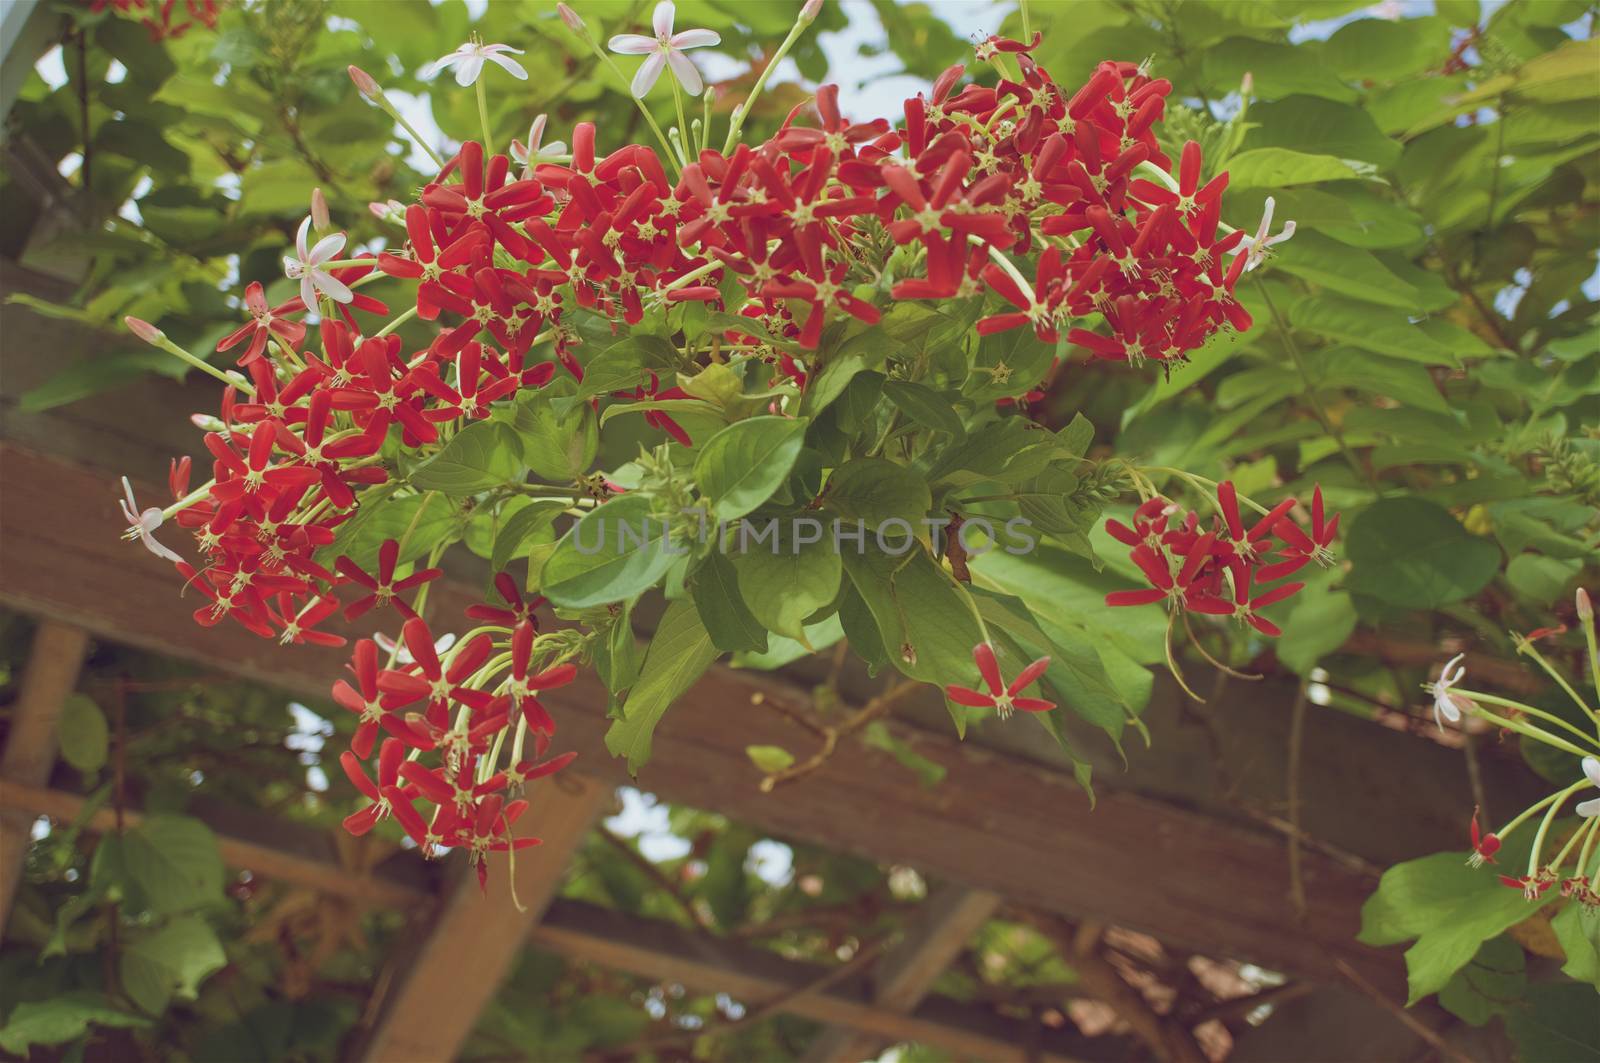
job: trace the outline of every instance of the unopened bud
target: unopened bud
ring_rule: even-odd
[[[310,206],[310,212],[313,228],[320,232],[331,228],[331,222],[328,205],[324,195],[319,187],[313,189]]]
[[[365,71],[353,64],[347,67],[350,78],[360,93],[369,99],[376,100],[382,95],[382,90],[376,81]]]
[[[812,22],[819,14],[822,8],[824,0],[807,0],[801,11],[799,18],[801,22],[808,23]]]
[[[166,339],[165,333],[148,322],[130,315],[124,318],[124,323],[132,333],[146,343],[161,347]]]
[[[1246,71],[1242,78],[1240,88],[1240,94],[1247,97],[1251,95],[1253,91],[1253,73]]]
[[[557,10],[562,20],[571,31],[582,37],[587,37],[587,27],[584,21],[571,7],[564,3],[557,3]]]
[[[1580,587],[1576,592],[1575,598],[1578,617],[1585,622],[1593,620],[1595,615],[1589,594],[1584,588]]]

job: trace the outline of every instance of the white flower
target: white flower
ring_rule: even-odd
[[[1465,654],[1457,654],[1443,666],[1438,680],[1429,686],[1434,700],[1434,713],[1437,725],[1442,732],[1446,720],[1453,724],[1459,723],[1463,710],[1472,708],[1469,700],[1450,691],[1465,677],[1465,666],[1460,664]]]
[[[340,303],[350,303],[354,297],[350,288],[322,268],[324,263],[334,260],[345,246],[346,237],[344,233],[329,234],[308,249],[308,238],[312,220],[309,216],[301,222],[296,239],[296,258],[284,257],[284,267],[287,278],[299,280],[301,297],[308,310],[317,306],[317,291]]]
[[[184,559],[178,554],[157,541],[152,534],[164,521],[163,511],[156,506],[139,512],[128,478],[122,477],[125,498],[120,503],[125,517],[130,523],[123,537],[128,540],[139,539],[148,551],[160,558],[174,562],[180,562]]]
[[[539,161],[566,156],[567,148],[564,142],[556,141],[546,145],[541,144],[547,121],[546,114],[538,114],[530,126],[526,145],[517,140],[513,139],[510,146],[510,154],[512,161],[524,167],[524,179],[530,176],[533,168]]]
[[[418,74],[424,78],[431,78],[446,68],[455,67],[455,79],[459,85],[465,87],[473,85],[480,75],[485,61],[493,62],[518,80],[528,80],[528,74],[520,64],[508,57],[507,53],[519,55],[525,52],[503,44],[483,44],[475,38],[458,47],[455,51],[425,66]]]
[[[1269,249],[1274,245],[1286,242],[1296,233],[1296,223],[1292,220],[1286,221],[1280,233],[1275,236],[1269,234],[1275,208],[1275,201],[1273,197],[1267,197],[1265,201],[1263,217],[1254,236],[1246,235],[1233,250],[1233,254],[1246,253],[1245,271],[1252,270],[1268,256]]]
[[[622,54],[647,55],[632,81],[631,90],[635,97],[644,98],[658,79],[664,66],[670,66],[674,75],[691,96],[700,96],[704,86],[700,74],[688,57],[683,54],[684,49],[718,45],[721,36],[709,29],[692,29],[673,34],[675,8],[671,0],[662,0],[655,8],[653,18],[654,38],[631,34],[616,35],[607,43],[610,50]]]
[[[393,654],[398,665],[407,666],[414,664],[415,660],[403,641],[399,642],[382,632],[375,632],[373,638],[379,649],[386,653]],[[444,655],[456,642],[456,634],[447,632],[436,639],[434,646],[436,655]]]
[[[1581,762],[1584,775],[1595,787],[1600,787],[1600,759],[1593,757],[1584,757]],[[1575,806],[1576,815],[1587,818],[1600,817],[1600,796],[1580,803]]]

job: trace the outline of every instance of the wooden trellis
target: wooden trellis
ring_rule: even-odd
[[[1132,928],[1202,954],[1247,960],[1309,982],[1339,982],[1343,966],[1392,995],[1404,984],[1398,953],[1370,950],[1353,939],[1376,866],[1451,844],[1471,803],[1459,756],[1427,741],[1313,708],[1307,723],[1300,780],[1310,800],[1298,828],[1282,815],[1291,684],[1234,684],[1204,709],[1190,710],[1162,683],[1147,714],[1154,748],[1130,750],[1131,769],[1102,757],[1094,809],[1065,768],[1006,728],[957,742],[936,703],[889,726],[947,773],[943,785],[927,789],[877,752],[849,744],[808,779],[776,794],[760,794],[745,746],[804,743],[804,734],[767,703],[803,709],[810,699],[803,663],[792,676],[714,668],[666,718],[641,785],[669,800],[718,811],[768,831],[915,867],[958,886],[929,902],[932,921],[882,956],[866,977],[829,985],[825,971],[695,933],[553,898],[565,864],[624,772],[603,750],[606,695],[587,677],[550,698],[562,747],[580,750],[575,784],[532,793],[544,846],[517,868],[526,915],[488,904],[407,853],[366,874],[342,866],[327,836],[253,821],[234,810],[198,809],[218,832],[225,860],[259,874],[382,905],[432,905],[433,930],[395,985],[367,1044],[368,1059],[447,1058],[463,1040],[524,939],[568,956],[776,1007],[852,1033],[826,1036],[817,1058],[844,1058],[894,1040],[924,1041],[965,1057],[1083,1059],[1115,1057],[1117,1045],[1015,1023],[970,1005],[923,998],[941,968],[1001,899],[1044,912]],[[41,371],[10,354],[0,402],[0,603],[44,620],[23,696],[26,728],[15,725],[0,777],[7,860],[15,865],[28,816],[74,817],[82,799],[47,788],[50,721],[70,688],[88,635],[133,645],[306,696],[324,697],[343,660],[339,650],[284,649],[232,626],[196,628],[164,563],[118,540],[116,475],[132,472],[141,498],[160,494],[151,482],[169,454],[193,449],[183,411],[204,406],[212,390],[149,382],[39,416],[19,413],[13,399]],[[0,327],[6,349],[92,350],[82,328],[5,309]],[[1305,909],[1290,902],[1288,835],[1301,830]],[[432,599],[441,616],[453,615],[478,593],[461,580],[442,585]],[[469,1004],[415,1018],[441,985]],[[0,282],[37,288],[50,282],[5,266]],[[1491,793],[1508,786],[1488,764]]]

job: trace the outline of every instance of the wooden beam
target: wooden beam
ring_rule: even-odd
[[[404,973],[382,1006],[381,1016],[361,1058],[377,1063],[400,1060],[453,1060],[512,966],[530,931],[541,919],[561,884],[568,864],[613,794],[613,789],[575,775],[537,781],[528,791],[532,807],[528,815],[543,843],[517,855],[514,866],[515,894],[522,907],[515,907],[504,882],[491,880],[485,897],[462,857],[455,857],[457,872],[424,941],[392,967]]]
[[[57,726],[65,698],[75,689],[88,645],[88,634],[80,628],[45,619],[35,631],[28,660],[22,673],[19,696],[13,707],[4,752],[0,756],[0,782],[36,786],[47,781],[57,752]],[[0,900],[0,938],[4,930],[19,885],[29,843],[32,817],[18,810],[0,814]]]
[[[928,899],[916,922],[901,941],[879,960],[872,973],[873,1001],[880,1008],[909,1015],[930,992],[934,983],[994,912],[1002,900],[997,894],[953,884],[943,887]],[[807,1049],[804,1058],[815,1063],[855,1063],[876,1057],[885,1044],[881,1038],[832,1028],[819,1035]]]
[[[728,993],[752,1010],[768,1007],[815,1021],[867,1031],[884,1041],[914,1041],[936,1046],[959,1056],[989,1060],[1111,1061],[1125,1058],[1129,1046],[1119,1038],[1089,1038],[1012,1021],[981,1007],[945,999],[927,1000],[910,1016],[877,1006],[864,990],[843,984],[817,989],[830,973],[828,968],[787,960],[772,952],[669,924],[570,900],[550,900],[543,920],[516,932],[510,920],[511,909],[504,893],[480,899],[473,881],[469,896],[452,894],[445,906],[460,898],[458,917],[476,908],[473,923],[456,922],[455,929],[475,934],[486,930],[495,936],[486,947],[501,951],[527,943],[568,958],[701,991]],[[400,854],[406,859],[373,869],[373,880],[356,890],[344,883],[350,875],[331,857],[308,856],[327,835],[321,830],[291,823],[267,824],[210,807],[190,809],[216,832],[221,855],[229,865],[316,890],[412,908],[429,904],[434,896],[425,877],[410,873],[424,864],[414,853]],[[77,794],[0,782],[0,808],[74,822],[82,813],[86,799]],[[461,992],[482,974],[474,967],[472,978],[435,985],[436,996],[413,1000],[424,1019],[445,1021],[445,1012],[462,1006]],[[367,1058],[410,1061],[451,1058],[448,1050],[398,1046],[385,1057],[369,1049]],[[85,819],[85,830],[104,831],[114,828],[113,813],[103,809]],[[545,795],[550,802],[588,800],[584,795]],[[546,823],[547,845],[561,844]],[[139,821],[138,812],[127,812],[130,823]]]
[[[1395,958],[1356,943],[1360,909],[1374,885],[1374,876],[1308,847],[1303,865],[1309,911],[1303,922],[1291,906],[1284,838],[1253,824],[1102,785],[1094,808],[1067,771],[890,720],[892,733],[946,770],[943,784],[925,789],[878,751],[848,744],[802,784],[763,795],[744,750],[749,745],[794,745],[795,729],[769,703],[804,709],[808,693],[766,673],[715,667],[673,709],[656,734],[654,758],[639,783],[671,801],[728,813],[772,833],[919,868],[927,874],[1003,894],[1019,904],[1136,929],[1207,955],[1241,958],[1303,978],[1332,980],[1331,959],[1344,958],[1376,983],[1397,990],[1404,978]],[[7,500],[0,508],[0,604],[89,628],[95,634],[322,699],[344,663],[342,651],[310,647],[283,648],[232,625],[197,628],[169,566],[117,537],[116,477],[0,442],[0,474]],[[1334,769],[1352,762],[1333,751],[1352,748],[1364,765],[1403,761],[1407,768],[1386,805],[1390,822],[1413,800],[1446,808],[1452,789],[1471,808],[1457,753],[1322,712],[1308,730],[1307,751],[1329,748],[1327,787],[1349,788]],[[622,768],[604,749],[607,695],[595,677],[586,674],[547,701],[560,724],[557,747],[579,750],[582,769],[607,781],[626,782]],[[1211,768],[1213,757],[1192,737],[1179,747],[1159,749],[1171,779]],[[446,583],[432,595],[437,617],[457,617],[476,592]],[[1413,855],[1441,844],[1431,829],[1410,843]],[[1369,817],[1367,830],[1393,829],[1393,823]],[[997,734],[1021,733],[1015,719]],[[144,484],[141,497],[159,497],[158,489]],[[1342,729],[1335,740],[1316,728]]]

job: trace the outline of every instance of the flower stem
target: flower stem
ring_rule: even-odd
[[[483,135],[483,149],[486,157],[490,157],[494,154],[486,98],[486,88],[484,79],[480,76],[475,83],[477,104]]]
[[[386,336],[418,313],[418,308],[414,305],[394,318],[380,330],[374,334],[372,338],[380,338]]]
[[[1543,719],[1568,731],[1584,741],[1600,748],[1600,743],[1565,720],[1543,710],[1512,700],[1492,695],[1457,689],[1453,692],[1471,700],[1509,708]],[[1578,755],[1592,755],[1586,752],[1578,751]]]
[[[663,152],[681,174],[682,166],[675,157],[668,139],[644,101],[632,94],[629,80],[608,54],[604,52],[596,41],[584,34],[584,39],[590,46],[595,55],[612,71],[625,87],[624,90],[635,103],[662,148]]]
[[[1538,728],[1523,724],[1518,721],[1500,717],[1478,708],[1475,713],[1485,719],[1508,729],[1579,757],[1586,757],[1594,755],[1591,751],[1585,750],[1557,736]]]
[[[681,87],[675,75],[668,71],[668,79],[671,83],[675,106],[678,117],[677,144],[682,164],[686,166],[689,160],[689,155],[693,148],[693,142],[689,139],[691,131],[685,111]]]
[[[810,25],[811,19],[804,18],[804,10],[761,73],[745,100],[734,109],[727,136],[722,149],[723,156],[729,155],[738,142],[744,123],[771,76],[787,55],[806,28]]]
[[[1539,868],[1539,856],[1550,827],[1566,800],[1582,788],[1588,785],[1586,778],[1553,795],[1553,800],[1542,819],[1531,847],[1527,875],[1533,877]]]
[[[1518,652],[1532,657],[1541,667],[1568,695],[1579,708],[1588,716],[1594,716],[1595,712],[1574,689],[1563,675],[1554,669],[1532,643],[1528,639],[1518,638],[1516,648]]]

